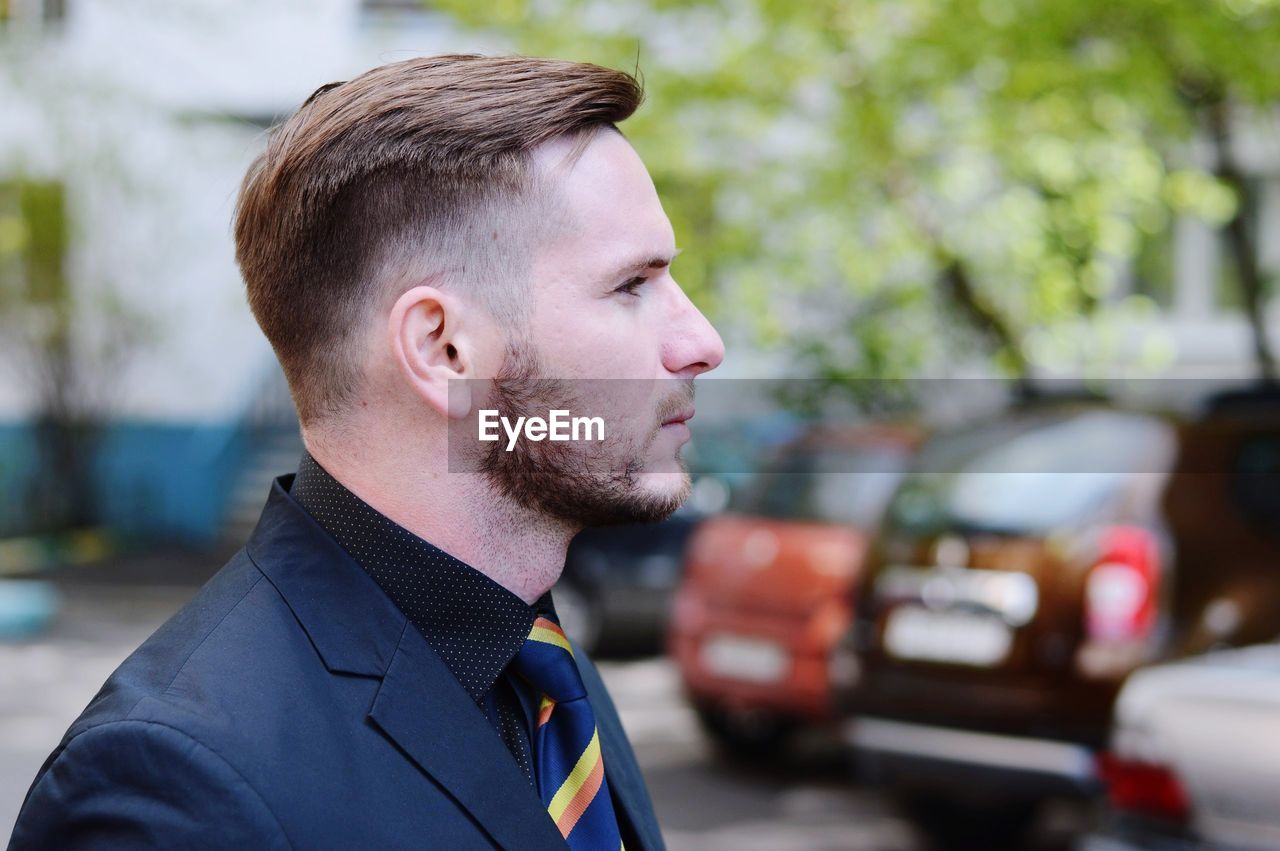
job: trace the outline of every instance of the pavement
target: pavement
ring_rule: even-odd
[[[789,758],[769,765],[749,765],[722,760],[701,733],[695,717],[681,698],[677,673],[666,658],[597,662],[644,771],[669,848],[676,851],[922,851],[924,841],[881,794],[853,783],[849,760],[834,743],[817,734],[801,741]],[[32,778],[64,732],[116,666],[196,591],[194,584],[154,584],[159,577],[143,570],[140,582],[98,582],[93,572],[85,572],[57,585],[63,604],[50,629],[36,638],[0,643],[0,815],[0,839],[7,839]],[[1068,816],[1064,825],[1048,826],[1035,849],[1062,849],[1073,823]]]

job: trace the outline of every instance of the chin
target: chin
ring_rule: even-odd
[[[673,469],[666,470],[660,469],[647,471],[639,476],[640,486],[643,490],[654,497],[671,498],[679,496],[681,503],[687,497],[692,484],[689,474],[678,461],[672,461],[669,466]]]

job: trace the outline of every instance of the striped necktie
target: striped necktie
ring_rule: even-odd
[[[543,803],[572,850],[611,851],[624,848],[604,769],[598,730],[570,644],[555,619],[539,616],[513,663],[517,672],[533,686],[541,698],[533,739],[533,757],[538,788]]]

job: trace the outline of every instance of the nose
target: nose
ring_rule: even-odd
[[[677,283],[674,288],[675,301],[663,346],[663,365],[671,374],[689,379],[712,370],[719,366],[723,360],[725,351],[723,342],[719,334],[698,308],[692,303]]]

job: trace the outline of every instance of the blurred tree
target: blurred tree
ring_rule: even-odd
[[[63,68],[35,29],[21,32],[0,30],[0,113],[18,117],[13,125],[24,131],[0,138],[0,380],[18,380],[31,405],[30,426],[34,451],[30,459],[0,458],[0,535],[56,532],[93,525],[100,519],[93,458],[119,393],[118,374],[131,355],[155,337],[149,320],[130,300],[109,264],[85,262],[83,222],[77,219],[77,200],[82,208],[89,188],[121,199],[133,190],[119,154],[138,130],[136,123],[119,132],[105,118],[129,117],[129,99]],[[30,7],[44,14],[61,4]]]
[[[774,0],[498,0],[432,0],[465,23],[503,32],[520,51],[642,70],[650,100],[626,129],[650,167],[686,251],[677,272],[687,289],[721,317],[747,322],[794,360],[788,372],[833,378],[909,376],[942,363],[972,363],[973,346],[1007,375],[1024,376],[1036,365],[1082,369],[1107,364],[1116,356],[1095,334],[1085,346],[1054,330],[1075,323],[1151,312],[1152,300],[1126,291],[1130,266],[1145,242],[1163,237],[1176,215],[1192,214],[1225,229],[1262,373],[1275,373],[1261,318],[1265,284],[1256,260],[1235,136],[1280,98],[1280,4],[1272,0],[813,0],[802,4]]]
[[[0,322],[9,348],[16,346],[26,354],[37,398],[37,414],[33,423],[40,475],[30,480],[26,515],[37,518],[35,531],[87,525],[93,520],[92,495],[86,487],[69,484],[89,482],[88,469],[96,431],[79,408],[72,312],[73,301],[65,268],[69,247],[69,233],[64,186],[57,181],[14,179],[0,184]]]

